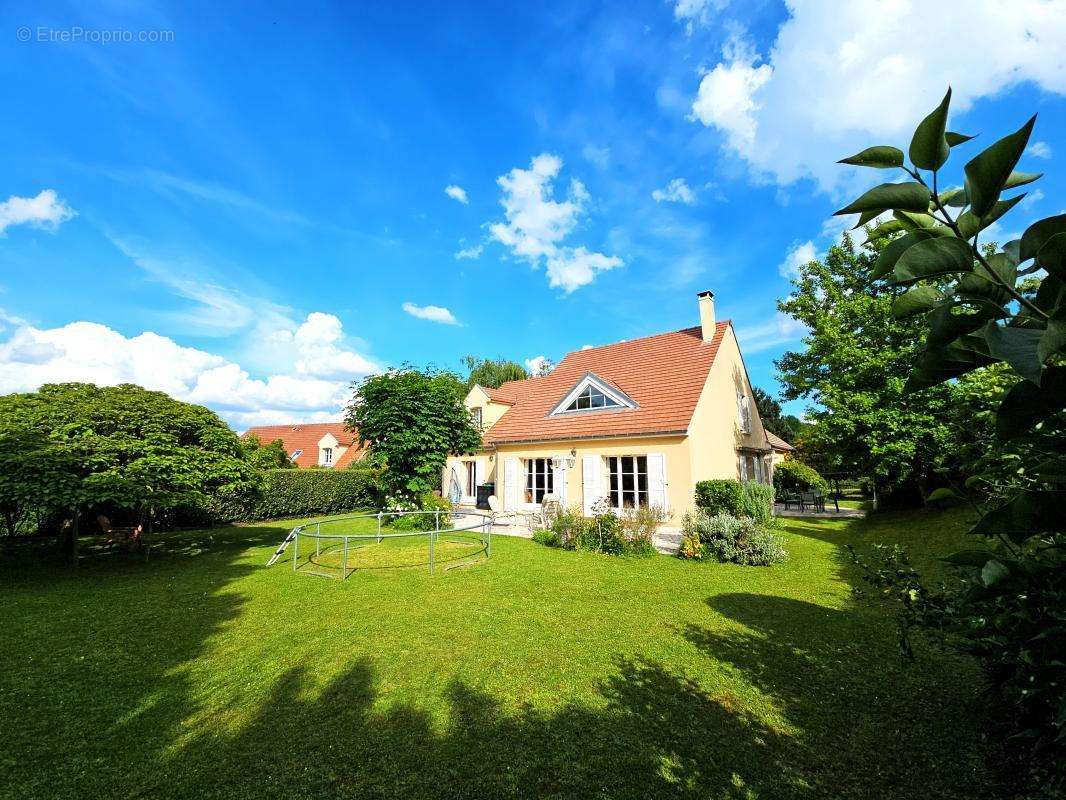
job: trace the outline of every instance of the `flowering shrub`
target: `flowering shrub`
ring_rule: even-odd
[[[710,515],[701,511],[685,514],[683,526],[686,537],[695,536],[700,540],[706,552],[720,561],[755,566],[767,566],[782,562],[788,558],[779,536],[758,527],[752,519],[745,517],[738,518],[727,514]]]

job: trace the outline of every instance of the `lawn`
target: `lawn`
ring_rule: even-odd
[[[290,563],[262,567],[292,522],[162,536],[147,565],[124,557],[90,558],[73,570],[9,554],[1,567],[0,798],[496,797],[977,798],[991,793],[977,742],[984,720],[981,676],[971,661],[922,646],[914,666],[899,665],[892,621],[883,608],[852,597],[853,571],[842,557],[844,543],[905,542],[921,563],[959,543],[963,521],[960,515],[917,512],[856,521],[788,520],[782,529],[792,559],[778,568],[750,568],[656,557],[640,560],[552,550],[524,540],[494,537],[492,558],[453,570],[357,570],[344,582],[293,573]]]

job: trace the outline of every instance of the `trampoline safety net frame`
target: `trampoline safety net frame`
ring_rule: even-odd
[[[444,568],[449,569],[474,563],[483,552],[486,559],[491,557],[491,516],[476,512],[464,512],[454,515],[460,519],[461,526],[442,528],[440,509],[430,511],[377,512],[311,521],[293,528],[266,565],[271,566],[283,557],[286,549],[292,548],[292,571],[304,574],[343,580],[358,569],[349,567],[349,553],[371,542],[378,544],[391,540],[426,538],[428,555],[428,572],[433,575],[437,567],[438,542],[442,536],[450,537],[457,535],[481,546],[469,558],[457,563],[448,563]],[[433,515],[433,530],[396,533],[383,532],[383,523],[392,518],[416,515]],[[331,532],[329,528],[364,519],[376,519],[376,533]],[[320,556],[334,550],[340,553],[340,565],[336,568],[326,567]],[[306,563],[300,564],[301,549],[307,552]]]

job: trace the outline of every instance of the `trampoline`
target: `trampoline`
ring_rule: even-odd
[[[316,520],[295,527],[276,550],[266,566],[271,566],[283,558],[290,547],[292,570],[297,573],[344,580],[356,571],[425,568],[431,573],[473,565],[491,557],[491,516],[475,512],[462,512],[457,526],[447,527],[448,517],[436,511],[379,512]],[[432,530],[393,532],[386,527],[393,518],[426,514],[433,517]],[[367,521],[374,521],[375,532],[366,532]]]

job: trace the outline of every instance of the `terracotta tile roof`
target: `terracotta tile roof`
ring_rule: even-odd
[[[339,444],[351,448],[341,456],[341,460],[359,445],[356,434],[346,429],[343,421],[329,423],[295,424],[250,427],[242,436],[256,435],[262,444],[267,444],[280,438],[286,451],[291,456],[298,450],[303,451],[294,461],[300,467],[309,467],[317,464],[319,457],[318,443],[326,433],[332,434]]]
[[[345,469],[357,462],[366,454],[368,448],[363,447],[362,443],[349,446],[341,456],[334,462],[333,469]]]
[[[791,451],[795,449],[792,445],[785,441],[768,430],[766,430],[765,433],[769,444],[773,449]]]
[[[717,323],[715,334],[710,343],[702,340],[701,328],[695,327],[595,348],[571,352],[547,376],[505,383],[497,390],[502,396],[513,398],[515,404],[485,434],[485,444],[663,433],[682,433],[686,431],[722,338],[730,324],[729,320]],[[589,371],[616,387],[638,403],[636,409],[612,410],[548,417],[549,413]]]

